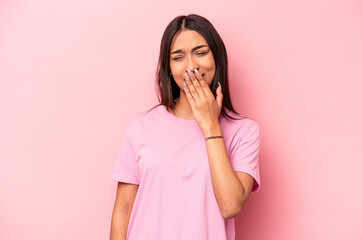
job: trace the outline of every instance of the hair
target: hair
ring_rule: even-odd
[[[174,100],[180,96],[180,89],[171,74],[170,63],[170,56],[171,46],[174,36],[181,31],[187,29],[196,31],[203,36],[210,48],[214,58],[216,68],[214,78],[210,86],[210,90],[216,98],[216,90],[218,87],[218,81],[221,84],[223,97],[221,113],[225,118],[236,119],[228,114],[225,109],[229,110],[243,118],[233,107],[230,97],[228,75],[228,62],[226,48],[219,34],[209,20],[199,15],[193,14],[178,16],[171,21],[166,28],[162,37],[159,57],[156,74],[156,88],[159,104],[151,108],[149,111],[158,106],[163,105],[170,109],[174,109],[175,105]]]

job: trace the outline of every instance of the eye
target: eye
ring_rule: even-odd
[[[209,52],[198,52],[197,55],[204,55]]]
[[[178,60],[182,58],[182,56],[178,57],[173,58],[173,60]]]

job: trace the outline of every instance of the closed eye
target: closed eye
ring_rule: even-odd
[[[205,51],[207,52],[199,52],[195,54],[201,56],[206,54],[210,51]],[[173,60],[178,60],[184,57],[182,56],[178,57],[173,58]]]

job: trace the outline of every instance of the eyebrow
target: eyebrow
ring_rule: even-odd
[[[200,48],[204,47],[208,47],[208,45],[200,45],[195,47],[191,50],[194,51],[195,51]],[[183,52],[185,51],[182,49],[178,49],[178,50],[171,52],[170,55]]]

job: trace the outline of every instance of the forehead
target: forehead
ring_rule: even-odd
[[[171,50],[172,51],[179,49],[184,49],[186,50],[191,49],[196,46],[199,45],[203,44],[208,45],[206,41],[202,35],[197,32],[193,30],[182,30],[174,36],[173,42],[172,42],[170,51]]]

